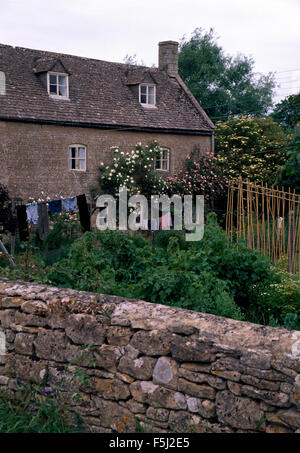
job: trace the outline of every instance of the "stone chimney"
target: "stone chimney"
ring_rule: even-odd
[[[170,75],[178,75],[178,42],[172,41],[164,41],[159,43],[159,69],[166,71]]]

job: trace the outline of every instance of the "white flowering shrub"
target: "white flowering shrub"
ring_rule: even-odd
[[[160,156],[161,148],[156,141],[143,147],[141,143],[136,144],[135,149],[130,151],[123,151],[117,146],[111,148],[114,154],[113,159],[110,165],[105,165],[101,163],[100,168],[99,185],[101,193],[110,194],[114,196],[118,196],[120,187],[126,187],[129,195],[142,194],[148,198],[153,194],[159,195],[167,192],[167,184],[166,180],[158,175],[155,171],[155,159]]]

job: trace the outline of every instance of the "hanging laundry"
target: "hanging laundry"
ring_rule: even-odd
[[[27,219],[29,223],[36,224],[38,223],[38,207],[37,203],[31,203],[26,205],[26,209]]]
[[[18,205],[17,207],[16,205],[17,221],[18,229],[19,233],[20,241],[27,241],[29,237],[28,225],[27,220],[26,205]]]
[[[39,236],[41,240],[44,240],[47,236],[49,232],[49,225],[48,210],[47,205],[44,201],[44,203],[39,203],[38,206],[38,222]]]
[[[53,200],[49,202],[49,210],[51,215],[56,213],[60,213],[62,210],[62,200],[60,199],[56,199],[58,200]]]
[[[77,205],[79,210],[79,214],[80,220],[81,225],[85,231],[90,231],[91,227],[90,222],[90,216],[88,207],[85,194],[77,196]]]
[[[63,206],[66,211],[73,211],[77,210],[77,197],[75,196],[73,197],[69,197],[62,200]]]
[[[168,212],[167,213],[163,215],[160,219],[160,228],[163,229],[169,229],[170,226],[172,226],[172,219],[171,214],[172,213]]]

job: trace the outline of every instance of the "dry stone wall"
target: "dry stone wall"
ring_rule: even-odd
[[[40,383],[53,390],[60,389],[68,397],[71,391],[81,395],[77,401],[69,400],[70,409],[81,415],[87,430],[98,432],[136,432],[136,419],[149,432],[257,432],[296,432],[300,430],[300,357],[298,353],[298,333],[283,329],[267,327],[196,312],[114,296],[95,294],[28,283],[0,279],[0,387],[14,390],[18,379]],[[75,378],[74,366],[85,372],[86,380]]]

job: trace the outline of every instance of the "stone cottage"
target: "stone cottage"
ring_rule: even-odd
[[[87,58],[10,46],[0,44],[0,153],[1,159],[0,182],[8,187],[11,196],[21,197],[26,203],[29,197],[40,197],[42,192],[50,197],[59,195],[66,196],[88,193],[90,188],[96,183],[100,163],[111,160],[111,147],[116,145],[128,151],[138,142],[146,144],[156,139],[163,148],[161,158],[156,161],[156,170],[162,174],[171,174],[182,166],[184,158],[196,145],[202,151],[213,151],[213,137],[214,125],[182,81],[178,73],[178,43],[171,41],[159,43],[159,68],[153,68],[108,62]]]

